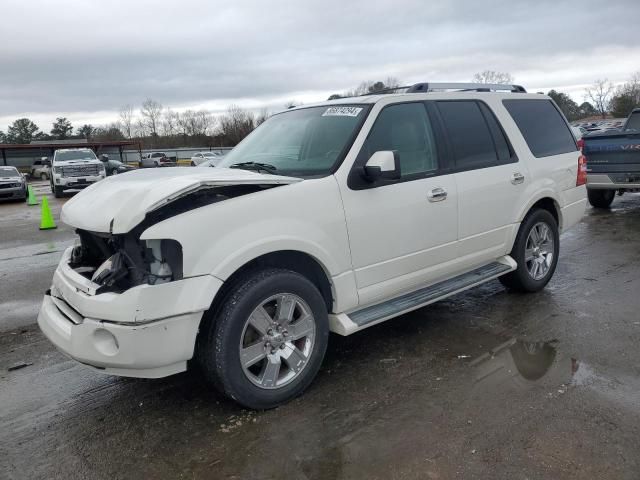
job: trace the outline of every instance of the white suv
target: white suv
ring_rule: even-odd
[[[73,149],[58,149],[54,153],[51,169],[50,182],[51,191],[57,199],[62,196],[65,189],[82,189],[106,177],[106,171],[103,163],[99,160],[91,149],[87,148],[77,148]]]
[[[395,93],[369,95],[294,108],[271,117],[225,157],[217,168],[138,171],[105,179],[65,203],[61,220],[78,230],[80,244],[64,253],[37,319],[42,330],[56,346],[71,357],[107,373],[137,377],[162,377],[186,370],[189,360],[197,362],[214,387],[250,408],[271,408],[302,392],[311,383],[322,362],[330,332],[346,336],[498,277],[509,289],[528,292],[540,291],[552,277],[558,260],[559,234],[581,220],[586,203],[584,162],[566,120],[548,96],[527,93],[519,86],[458,84],[418,84]]]

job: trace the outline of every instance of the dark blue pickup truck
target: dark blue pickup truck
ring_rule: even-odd
[[[585,135],[584,139],[583,153],[586,157],[587,165],[587,178],[588,198],[591,205],[597,208],[608,208],[612,202],[616,192],[622,193],[626,191],[640,191],[640,108],[635,108],[627,119],[623,128],[618,131]]]

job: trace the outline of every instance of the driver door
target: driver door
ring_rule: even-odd
[[[433,129],[424,102],[390,104],[381,110],[356,160],[347,185],[340,185],[345,212],[360,304],[371,304],[424,286],[442,278],[445,264],[455,259],[458,229],[458,196],[454,175],[446,173],[446,168],[439,154]],[[399,155],[401,175],[397,180],[381,179],[371,183],[361,180],[362,167],[374,152],[393,150]]]

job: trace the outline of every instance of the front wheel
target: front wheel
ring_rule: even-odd
[[[587,190],[588,198],[589,202],[593,207],[601,209],[605,209],[609,208],[614,199],[615,195],[615,190],[605,189],[598,189],[596,190],[590,189]]]
[[[256,409],[269,409],[285,403],[303,392],[313,380],[319,370],[327,347],[329,331],[327,309],[324,299],[314,284],[305,277],[295,272],[281,269],[263,269],[249,274],[236,283],[219,310],[215,318],[206,324],[198,340],[197,358],[206,377],[224,394],[246,407]]]
[[[52,192],[55,198],[61,198],[63,197],[63,193],[64,191],[62,187],[54,186],[52,186]]]
[[[553,275],[558,261],[559,245],[559,232],[557,222],[551,213],[546,210],[536,209],[529,213],[522,222],[510,255],[516,262],[518,266],[516,270],[500,277],[501,283],[511,290],[526,292],[535,292],[544,288]]]

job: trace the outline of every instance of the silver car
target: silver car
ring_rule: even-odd
[[[16,167],[10,166],[0,166],[0,200],[25,200],[27,194],[26,181],[23,175],[18,171]]]

